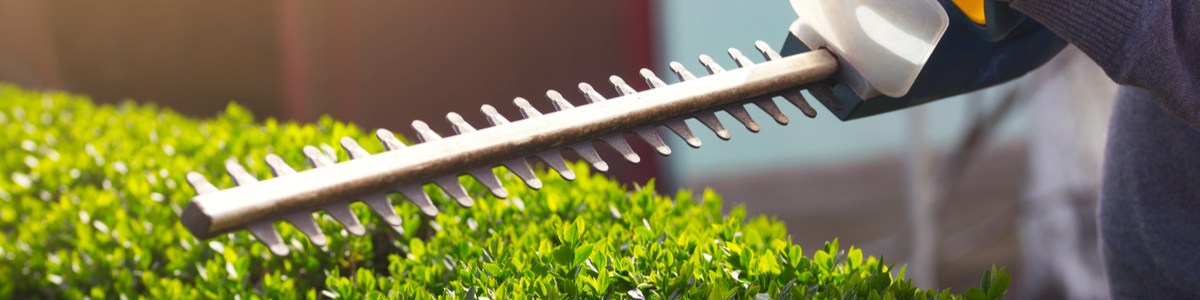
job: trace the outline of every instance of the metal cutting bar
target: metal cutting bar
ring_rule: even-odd
[[[440,177],[462,175],[481,167],[490,168],[513,159],[523,159],[543,152],[634,130],[644,126],[665,123],[679,117],[712,110],[763,96],[768,97],[830,78],[838,69],[838,61],[828,51],[816,50],[731,70],[572,108],[433,140],[394,151],[389,151],[223,190],[205,192],[193,198],[182,214],[182,223],[197,237],[203,239],[244,228],[256,222],[279,219],[283,215],[320,210],[339,201],[394,191],[402,186],[429,183]]]

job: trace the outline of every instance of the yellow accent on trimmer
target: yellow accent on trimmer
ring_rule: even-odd
[[[985,0],[952,0],[953,3],[973,22],[980,25],[986,25],[986,17],[984,3]]]

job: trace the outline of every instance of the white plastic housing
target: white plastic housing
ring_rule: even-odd
[[[841,65],[837,77],[865,100],[881,94],[892,97],[905,96],[911,87],[949,25],[948,15],[936,0],[790,0],[799,18],[789,30],[810,48],[826,48],[836,55]]]

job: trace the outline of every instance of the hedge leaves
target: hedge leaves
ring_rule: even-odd
[[[588,171],[582,163],[573,167],[581,176],[573,183],[545,173],[542,191],[531,191],[512,175],[501,174],[512,197],[495,200],[483,187],[470,180],[467,190],[478,199],[474,208],[460,208],[434,188],[428,189],[444,212],[432,219],[399,196],[392,195],[404,225],[394,228],[385,225],[360,203],[352,206],[368,228],[368,236],[352,237],[328,216],[318,212],[318,223],[331,239],[325,249],[316,248],[288,224],[277,224],[285,239],[296,248],[289,257],[275,257],[244,231],[208,240],[196,240],[179,224],[179,213],[194,194],[183,179],[189,170],[203,173],[220,188],[233,186],[221,168],[224,160],[234,157],[260,178],[270,178],[263,156],[276,152],[294,166],[305,166],[301,146],[314,144],[328,149],[342,136],[351,136],[373,153],[383,150],[368,134],[355,126],[324,117],[314,124],[281,123],[271,118],[258,124],[247,110],[234,104],[215,119],[194,120],[148,104],[95,105],[83,97],[63,93],[26,91],[10,85],[0,85],[0,277],[0,298],[27,297],[190,299],[198,298],[499,299],[615,298],[676,299],[960,299],[948,291],[925,291],[914,288],[898,271],[853,247],[841,248],[835,239],[807,257],[801,246],[792,244],[783,223],[766,217],[748,218],[740,207],[722,215],[720,198],[711,191],[662,194],[651,185],[629,189]],[[1009,278],[1001,269],[986,271],[980,287],[968,290],[965,299],[998,299],[1007,289]]]

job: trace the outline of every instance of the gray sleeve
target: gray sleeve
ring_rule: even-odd
[[[1200,0],[1012,0],[1011,5],[1042,23],[1060,36],[1078,47],[1096,62],[1117,83],[1140,87],[1150,91],[1166,110],[1189,123],[1194,128],[1200,129]]]

